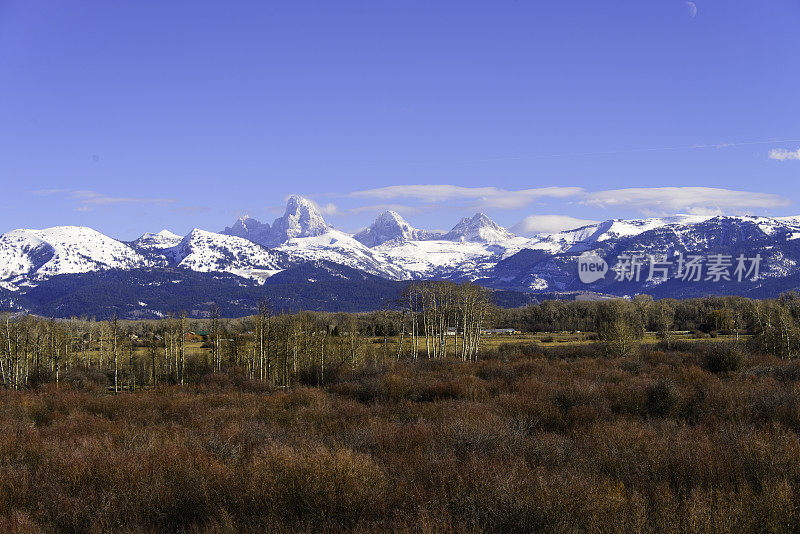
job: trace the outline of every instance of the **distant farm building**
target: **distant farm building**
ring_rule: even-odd
[[[520,334],[519,331],[512,328],[504,328],[500,329],[486,329],[482,330],[482,335],[513,335]]]
[[[209,333],[205,331],[190,331],[184,333],[184,342],[202,342],[206,341],[209,336]]]

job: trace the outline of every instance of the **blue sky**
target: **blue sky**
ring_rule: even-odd
[[[479,209],[506,226],[529,232],[590,220],[676,213],[711,213],[785,215],[800,213],[800,70],[796,69],[800,39],[800,3],[795,0],[641,0],[537,2],[528,0],[456,1],[377,0],[213,2],[0,0],[0,230],[65,224],[88,225],[123,240],[166,227],[182,235],[194,226],[218,231],[244,213],[271,222],[288,194],[298,193],[318,201],[332,225],[351,232],[369,223],[382,207],[395,207],[415,226],[441,230]]]

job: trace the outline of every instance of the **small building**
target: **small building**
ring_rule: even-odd
[[[203,332],[187,331],[183,335],[184,342],[202,342],[206,340],[208,336],[208,332]]]
[[[482,335],[515,335],[521,333],[513,328],[503,328],[501,329],[486,329],[482,330]]]

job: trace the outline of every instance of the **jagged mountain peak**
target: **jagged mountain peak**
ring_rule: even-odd
[[[393,222],[399,224],[408,224],[400,214],[393,210],[386,210],[380,213],[376,219],[376,221],[385,222]]]
[[[269,227],[269,223],[263,223],[249,215],[243,215],[237,219],[233,226],[247,229],[254,226],[264,226]]]
[[[303,209],[313,211],[317,211],[317,205],[312,201],[300,195],[292,194],[287,199],[287,204],[286,208],[287,212],[292,212]]]
[[[470,217],[463,218],[447,233],[442,237],[447,240],[458,241],[482,242],[487,243],[504,241],[509,239],[513,239],[515,235],[506,229],[500,226],[485,214],[479,212]]]
[[[422,230],[416,229],[404,220],[396,211],[388,210],[381,213],[371,225],[353,236],[357,240],[366,246],[370,247],[374,247],[390,241],[397,241],[420,240],[427,238],[427,233]]]
[[[259,244],[269,245],[271,238],[271,228],[268,223],[264,223],[248,215],[244,215],[238,219],[233,225],[224,229],[221,233],[224,234],[244,238]]]
[[[253,281],[268,284],[271,276],[287,268],[291,271],[274,279],[274,286],[284,285],[288,294],[302,292],[293,285],[341,280],[368,285],[351,285],[341,293],[369,293],[375,280],[364,273],[390,280],[438,279],[470,280],[494,289],[517,291],[595,291],[616,295],[650,294],[659,297],[678,297],[708,294],[733,294],[771,296],[800,287],[800,217],[722,216],[684,215],[658,218],[614,219],[554,234],[540,234],[531,240],[513,236],[482,213],[462,219],[447,236],[448,240],[412,228],[397,212],[380,212],[369,231],[352,236],[325,226],[321,235],[291,238],[271,249],[247,238],[195,229],[182,237],[168,231],[146,234],[134,242],[120,242],[87,227],[63,226],[38,230],[18,229],[0,235],[0,288],[13,292],[20,302],[51,290],[57,293],[83,279],[92,284],[101,279],[129,285],[142,276],[151,277],[142,290],[159,291],[170,302],[192,293],[181,285],[186,277],[214,284],[232,274],[249,279],[233,284],[240,288],[255,288]],[[586,285],[578,276],[578,259],[583,251],[593,251],[608,262],[609,272],[623,254],[694,254],[702,259],[704,279],[685,282],[677,278],[675,262],[668,281],[647,280],[647,267],[643,268],[642,281],[617,280],[613,274]],[[760,258],[758,279],[737,280],[732,266],[729,280],[708,280],[709,255],[725,255],[735,262],[737,257]],[[294,198],[287,207],[286,222],[302,226],[319,211],[312,202]],[[365,235],[379,243],[383,238],[396,238],[374,247],[365,246]],[[252,229],[256,219],[242,218],[242,227]],[[322,261],[340,265],[328,269]],[[317,295],[322,283],[309,292]],[[205,278],[194,277],[195,273],[207,273]],[[323,297],[336,299],[335,292]]]
[[[331,229],[325,221],[316,204],[310,200],[298,195],[292,195],[288,197],[284,214],[280,217],[276,218],[272,224],[264,223],[248,215],[241,217],[232,225],[224,229],[221,233],[226,235],[237,236],[268,247],[273,247],[281,245],[291,239],[299,237],[315,237],[326,233]]]
[[[293,238],[318,236],[326,233],[331,229],[325,221],[316,204],[310,200],[298,195],[293,195],[288,198],[284,215],[276,219],[272,224],[270,245],[277,245]]]

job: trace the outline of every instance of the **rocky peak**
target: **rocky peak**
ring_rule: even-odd
[[[330,229],[315,203],[298,195],[293,195],[289,197],[284,215],[276,219],[272,225],[271,238],[272,244],[279,244],[293,238],[318,236],[327,233]]]
[[[462,218],[456,226],[449,232],[443,236],[444,239],[454,241],[464,241],[490,243],[491,242],[499,242],[516,237],[506,229],[498,225],[490,218],[482,213],[478,213],[468,218]]]
[[[386,242],[394,240],[402,241],[409,240],[417,240],[426,238],[426,233],[422,230],[415,229],[408,223],[397,213],[391,210],[387,210],[379,215],[372,225],[352,236],[366,246],[370,247],[374,247]]]
[[[257,243],[267,245],[271,237],[270,233],[271,229],[269,223],[263,223],[252,217],[246,215],[241,217],[231,226],[224,229],[221,233],[227,235],[241,237]]]

